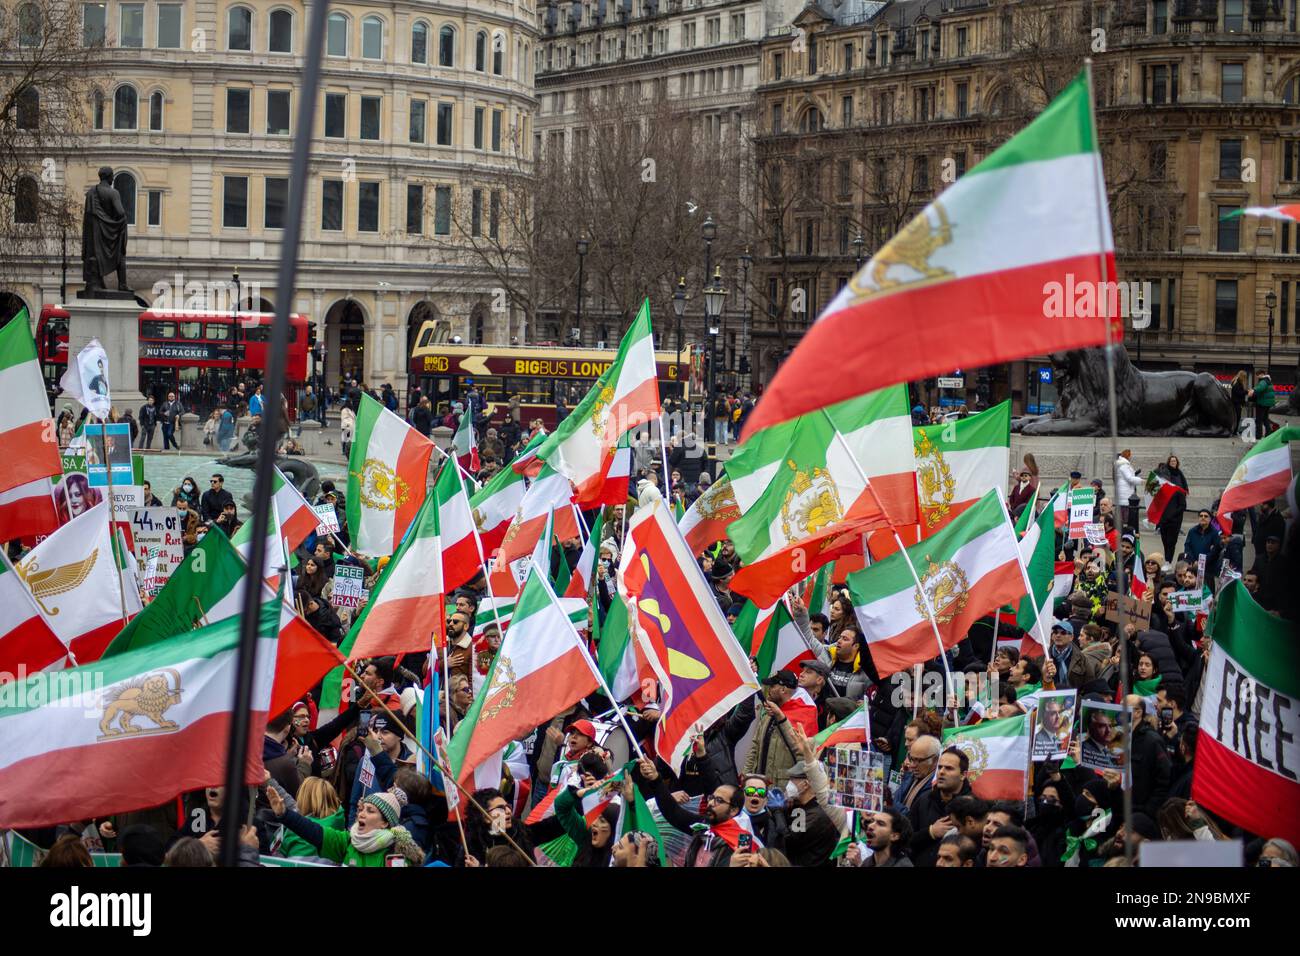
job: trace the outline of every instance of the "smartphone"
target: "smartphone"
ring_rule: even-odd
[[[359,737],[367,735],[371,716],[369,712],[362,712],[359,717],[358,730],[358,735]]]
[[[752,851],[752,834],[742,832],[737,835],[737,840],[736,853],[748,853]]]
[[[1165,707],[1160,709],[1160,719],[1161,725],[1166,727],[1171,725],[1173,722],[1173,709],[1170,707]]]

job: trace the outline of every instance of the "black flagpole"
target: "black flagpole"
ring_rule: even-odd
[[[240,798],[245,791],[244,774],[250,735],[250,712],[263,591],[262,572],[265,562],[274,466],[275,425],[279,420],[286,367],[290,307],[294,299],[299,250],[328,5],[327,0],[315,0],[311,3],[310,25],[304,55],[304,69],[289,184],[289,208],[277,278],[277,301],[265,381],[265,397],[256,465],[250,566],[241,615],[237,668],[238,674],[231,716],[222,820],[227,824],[221,846],[221,865],[234,868],[239,862]]]

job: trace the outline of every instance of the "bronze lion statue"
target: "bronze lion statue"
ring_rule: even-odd
[[[1210,373],[1183,371],[1145,372],[1134,367],[1122,345],[1115,353],[1115,375],[1118,433],[1125,436],[1147,436],[1228,437],[1233,434],[1234,412],[1229,396]],[[1059,396],[1056,409],[1048,415],[1019,417],[1013,421],[1011,430],[1026,435],[1051,436],[1102,436],[1110,433],[1105,350],[1095,348],[1055,353],[1049,357],[1055,369]]]

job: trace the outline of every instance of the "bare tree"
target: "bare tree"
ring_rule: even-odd
[[[0,281],[14,277],[34,258],[52,254],[61,235],[79,236],[80,195],[69,196],[66,179],[66,158],[71,148],[88,127],[88,104],[93,111],[92,69],[102,73],[101,42],[84,42],[81,5],[62,0],[0,0],[0,239],[6,254],[0,258]]]

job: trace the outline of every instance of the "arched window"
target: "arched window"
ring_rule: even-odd
[[[94,129],[99,130],[104,129],[106,124],[105,111],[105,97],[101,90],[96,89],[93,94],[92,101],[92,124]]]
[[[411,41],[411,50],[410,63],[415,64],[428,64],[428,51],[429,29],[428,24],[422,21],[418,21],[412,26]]]
[[[16,123],[19,130],[35,130],[39,128],[40,114],[40,93],[34,86],[27,86],[17,95]]]
[[[384,55],[384,24],[382,19],[376,16],[366,16],[362,22],[362,58],[370,60],[382,60]]]
[[[274,53],[293,53],[293,26],[294,20],[292,11],[286,10],[274,10],[269,14],[268,31],[268,51]]]
[[[14,222],[21,224],[36,224],[39,219],[39,182],[34,176],[21,176],[16,183],[14,211]]]
[[[149,129],[152,131],[162,131],[164,127],[164,94],[160,91],[154,91],[150,96]]]
[[[114,130],[136,130],[138,126],[137,110],[138,106],[138,95],[134,88],[128,85],[122,85],[117,88],[114,95]]]
[[[1295,105],[1300,100],[1297,96],[1298,88],[1300,85],[1300,75],[1291,77],[1285,81],[1282,94],[1282,103],[1286,105]]]
[[[252,51],[252,11],[245,7],[233,7],[229,10],[228,17],[227,49],[234,51]]]
[[[450,25],[444,25],[439,32],[439,66],[450,67],[454,66],[455,42],[455,31]]]
[[[800,121],[800,131],[805,133],[810,132],[815,132],[821,129],[821,116],[820,111],[815,108],[809,108],[803,114]]]
[[[127,224],[134,226],[136,222],[136,180],[130,172],[119,172],[114,176],[113,185],[118,190],[126,216]]]
[[[479,72],[486,72],[487,68],[487,55],[488,37],[486,32],[481,31],[476,34],[475,49],[475,70]]]
[[[41,45],[43,30],[43,18],[40,8],[34,3],[28,3],[19,8],[18,15],[18,46],[23,47],[36,47]]]
[[[329,15],[327,27],[327,56],[344,57],[348,56],[349,22],[348,18],[344,13],[334,12]]]
[[[506,43],[504,34],[497,32],[493,37],[493,56],[492,54],[493,66],[492,71],[494,75],[503,75],[504,57]]]

